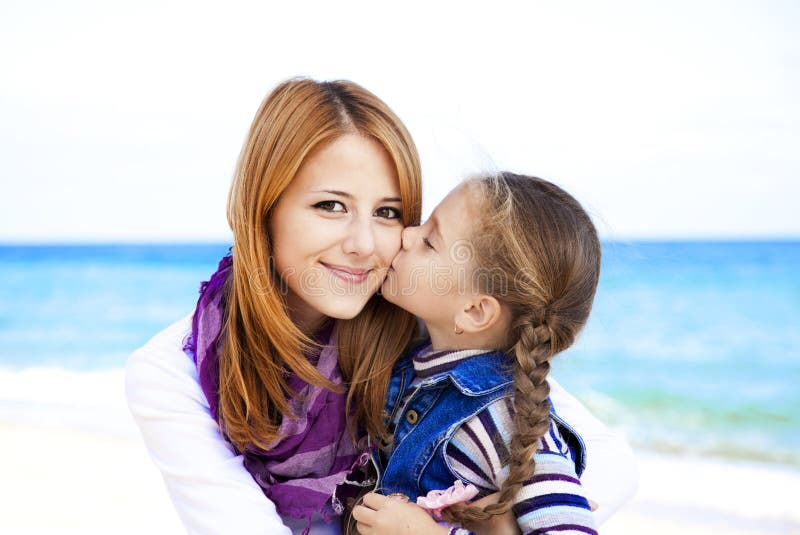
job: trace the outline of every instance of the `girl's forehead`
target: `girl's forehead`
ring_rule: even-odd
[[[472,217],[479,215],[479,210],[480,204],[478,188],[472,184],[466,183],[458,186],[452,190],[447,195],[433,211],[438,213],[441,218],[444,214],[448,217],[461,217],[465,216]]]
[[[480,217],[480,203],[475,185],[463,184],[458,186],[445,197],[434,210],[431,216],[431,222],[440,227],[441,234],[448,237],[458,239],[470,234],[474,224]]]

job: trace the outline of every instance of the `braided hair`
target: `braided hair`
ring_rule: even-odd
[[[532,477],[534,466],[533,458],[540,440],[548,431],[550,410],[548,378],[551,358],[572,345],[588,318],[599,279],[601,250],[596,230],[590,218],[576,199],[554,184],[539,178],[504,172],[497,175],[480,176],[470,179],[467,185],[480,187],[482,217],[473,237],[475,269],[490,272],[491,276],[473,278],[481,286],[480,291],[494,296],[510,307],[512,320],[506,353],[514,363],[514,429],[507,459],[501,459],[508,468],[508,476],[502,484],[498,503],[483,508],[461,504],[446,509],[443,514],[448,521],[464,523],[488,519],[509,510],[524,483]]]

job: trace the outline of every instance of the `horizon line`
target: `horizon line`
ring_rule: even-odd
[[[180,246],[229,246],[233,244],[233,240],[198,240],[194,239],[174,240],[126,240],[114,241],[108,240],[86,241],[76,240],[46,241],[42,240],[20,241],[5,241],[0,238],[0,247],[4,248],[17,247],[113,247],[122,246],[137,247]],[[599,240],[604,243],[789,243],[800,242],[800,235],[795,236],[699,236],[695,237],[683,236],[666,237],[660,236],[606,237]]]

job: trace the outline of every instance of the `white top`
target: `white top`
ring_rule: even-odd
[[[191,358],[182,351],[182,341],[191,329],[191,313],[157,334],[129,357],[126,366],[126,395],[129,408],[140,429],[150,456],[161,472],[171,499],[189,534],[288,534],[301,532],[306,523],[293,520],[284,522],[243,465],[243,459],[221,435],[198,381],[197,370]],[[551,386],[551,400],[558,414],[582,436],[586,445],[586,468],[580,479],[588,497],[600,506],[594,514],[599,525],[634,495],[638,479],[634,456],[626,442],[607,428],[554,380],[548,379]],[[312,534],[337,534],[339,528],[319,520],[312,525]]]

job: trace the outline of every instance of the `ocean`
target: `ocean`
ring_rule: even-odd
[[[730,242],[605,242],[603,271],[592,318],[576,344],[554,360],[554,376],[606,423],[626,434],[634,448],[660,452],[800,465],[800,275],[800,242]],[[0,393],[0,416],[42,410],[42,400],[59,397],[45,391],[64,376],[84,378],[82,389],[102,391],[105,374],[122,368],[128,355],[160,330],[193,310],[200,282],[207,279],[230,244],[167,245],[0,245],[0,377],[5,385],[21,384],[14,394]],[[38,383],[30,378],[48,377]]]

